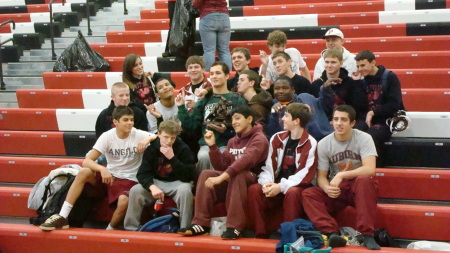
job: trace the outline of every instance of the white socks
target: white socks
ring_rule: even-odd
[[[65,218],[66,219],[67,219],[73,207],[73,205],[65,201],[64,202],[60,211],[59,215]]]

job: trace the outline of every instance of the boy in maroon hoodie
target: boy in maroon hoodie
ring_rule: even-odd
[[[205,170],[201,173],[197,183],[195,207],[195,215],[190,226],[180,229],[178,233],[189,236],[200,235],[209,233],[211,218],[212,217],[215,203],[226,201],[227,214],[226,231],[221,235],[222,239],[237,239],[244,228],[246,220],[247,190],[248,186],[257,182],[257,178],[267,157],[268,151],[268,142],[260,124],[255,124],[252,110],[247,106],[240,106],[231,111],[232,125],[237,135],[229,140],[227,145],[227,149],[222,154],[215,144],[215,137],[212,131],[206,130],[205,141],[208,145],[210,149],[209,153],[212,165],[217,170]]]

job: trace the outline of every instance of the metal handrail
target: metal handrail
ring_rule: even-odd
[[[88,35],[92,35],[92,31],[90,25],[90,15],[89,0],[86,0],[86,13],[87,19],[88,31]]]
[[[51,44],[52,56],[52,60],[56,60],[56,55],[54,45],[54,38],[53,21],[53,16],[52,5],[55,0],[51,0],[49,4],[50,16],[50,28]],[[64,7],[65,1],[65,0],[62,0],[62,4]]]
[[[126,0],[122,0],[124,1],[124,15],[128,15],[128,11],[126,7]]]
[[[12,23],[13,25],[13,31],[15,29],[16,25],[15,26],[15,21],[11,19],[9,20],[8,20],[0,24],[0,27],[5,25],[9,23]]]
[[[3,80],[3,72],[2,63],[1,46],[13,40],[11,37],[10,39],[9,39],[5,41],[0,43],[0,81],[1,85],[0,90],[4,90],[6,89],[6,85]],[[1,26],[5,25],[6,23],[12,21],[12,20],[8,20],[1,24],[0,25]],[[13,20],[14,30],[15,29],[15,25]]]

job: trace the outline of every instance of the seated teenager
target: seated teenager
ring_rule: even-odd
[[[335,131],[319,142],[318,147],[318,166],[317,185],[303,191],[303,205],[305,211],[317,230],[328,236],[328,244],[332,247],[344,247],[347,242],[344,238],[340,237],[338,224],[331,214],[336,212],[347,206],[354,206],[356,210],[356,229],[364,236],[364,245],[370,249],[381,249],[373,238],[377,204],[377,182],[372,177],[375,173],[375,167],[377,152],[373,141],[370,135],[354,128],[356,113],[352,107],[347,105],[340,105],[334,109],[332,123]]]
[[[209,154],[213,165],[216,170],[206,170],[201,173],[197,183],[195,207],[195,215],[190,225],[179,230],[179,234],[190,236],[200,235],[209,233],[211,220],[214,209],[214,204],[221,202],[226,202],[227,214],[226,231],[220,236],[224,239],[237,239],[246,224],[247,188],[250,185],[256,183],[257,177],[267,156],[268,148],[268,142],[262,130],[262,126],[258,124],[254,125],[254,122],[251,109],[245,105],[234,109],[231,113],[233,127],[237,135],[229,140],[225,151],[221,153],[216,143],[213,131],[207,130],[204,139],[210,149]]]
[[[305,128],[311,118],[311,114],[308,106],[298,103],[291,103],[286,107],[286,111],[282,119],[283,123],[284,131],[276,133],[270,140],[269,154],[262,172],[258,175],[258,183],[250,186],[248,191],[249,201],[249,212],[255,231],[256,238],[268,238],[268,231],[266,224],[267,220],[271,218],[266,216],[266,210],[272,208],[278,208],[282,207],[284,212],[284,221],[288,222],[300,217],[304,214],[302,207],[302,191],[311,185],[311,182],[314,178],[317,166],[317,159],[316,154],[317,142],[308,132]]]
[[[149,123],[149,129],[151,133],[157,133],[159,124],[165,120],[173,120],[178,121],[178,108],[175,104],[175,99],[174,90],[175,84],[171,80],[164,78],[160,78],[156,83],[156,88],[157,94],[156,94],[159,99],[159,101],[155,103],[148,106],[148,110],[146,114],[147,119]]]
[[[292,103],[303,103],[307,105],[311,108],[312,116],[310,121],[306,126],[306,128],[311,135],[317,140],[321,139],[325,136],[332,132],[332,130],[327,115],[332,113],[334,99],[334,95],[329,86],[324,85],[320,92],[319,98],[316,98],[310,94],[304,93],[296,95],[291,79],[285,76],[280,76],[273,85],[274,89],[274,98],[272,109],[269,118],[269,122],[266,126],[266,134],[270,137],[276,133],[283,130],[283,126],[281,120],[284,115],[286,106]]]
[[[130,54],[125,57],[123,67],[122,80],[129,86],[131,98],[131,102],[140,108],[145,113],[147,110],[146,106],[154,103],[157,101],[155,88],[149,77],[152,74],[149,72],[145,73],[141,57],[136,54]]]
[[[193,155],[188,147],[178,136],[180,129],[178,123],[171,120],[161,122],[158,131],[158,137],[145,151],[142,163],[137,174],[137,179],[140,182],[131,188],[129,206],[125,218],[125,229],[130,230],[137,230],[139,226],[142,212],[144,206],[153,204],[158,199],[163,201],[165,196],[170,196],[175,202],[180,212],[180,225],[183,226],[190,224],[192,218],[193,204],[192,186],[191,182],[193,179],[195,165]]]
[[[59,214],[54,214],[38,227],[43,230],[66,229],[70,227],[67,218],[71,211],[73,206],[87,183],[95,188],[90,190],[97,193],[101,192],[98,197],[108,197],[108,201],[110,205],[117,205],[111,221],[107,229],[114,229],[118,227],[123,220],[128,206],[128,191],[137,183],[136,174],[142,160],[142,155],[146,145],[156,137],[148,132],[133,128],[133,110],[126,106],[119,106],[114,109],[112,116],[116,127],[102,134],[86,157],[82,164],[83,168],[79,172],[76,177],[69,190],[66,198]],[[98,164],[94,161],[102,154],[106,155],[107,167]]]

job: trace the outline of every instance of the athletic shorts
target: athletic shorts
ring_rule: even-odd
[[[86,193],[88,197],[99,198],[108,198],[109,205],[115,204],[117,201],[120,195],[124,195],[128,197],[130,189],[137,183],[133,181],[126,179],[115,178],[112,185],[102,183],[101,173],[96,172],[96,182],[94,186],[86,182],[84,189],[84,193]]]

